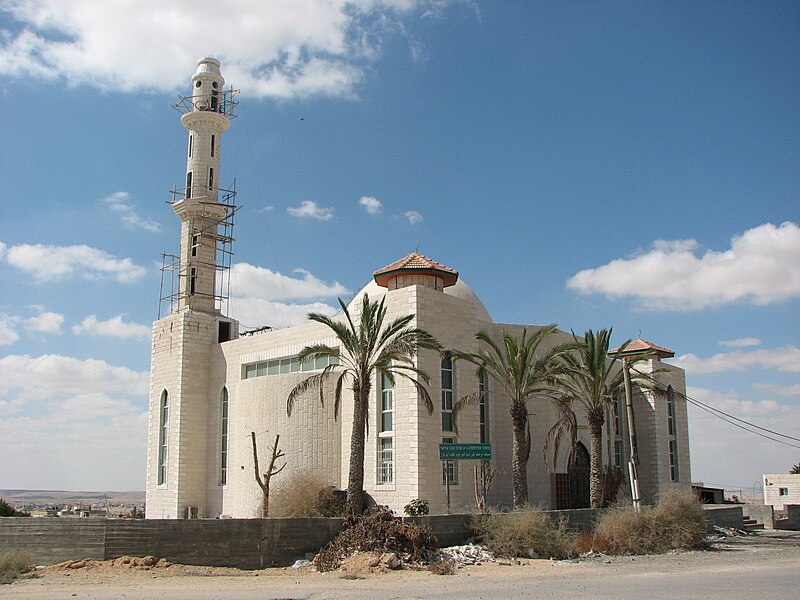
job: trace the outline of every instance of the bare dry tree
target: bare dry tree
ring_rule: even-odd
[[[269,515],[269,507],[270,485],[272,477],[280,473],[286,467],[287,463],[276,469],[275,464],[277,460],[285,456],[282,450],[279,449],[279,440],[280,436],[276,435],[275,441],[272,450],[269,466],[265,473],[261,474],[260,472],[255,431],[251,433],[254,464],[254,469],[255,479],[262,491],[263,495],[261,510],[261,518],[267,518]]]

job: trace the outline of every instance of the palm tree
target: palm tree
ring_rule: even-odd
[[[564,371],[558,381],[563,392],[554,401],[559,418],[548,434],[545,442],[555,441],[554,454],[557,450],[561,435],[568,435],[574,448],[577,441],[577,419],[575,415],[575,404],[579,405],[585,412],[588,424],[590,443],[590,499],[592,508],[602,507],[603,499],[602,429],[606,414],[612,407],[615,395],[624,388],[624,372],[615,363],[631,341],[626,341],[619,349],[617,353],[609,358],[609,345],[612,329],[602,329],[597,332],[587,331],[581,343],[573,333],[576,343],[576,351],[563,357]],[[651,388],[650,380],[634,371],[630,379],[640,387]],[[648,356],[644,353],[639,360]]]
[[[408,380],[415,386],[429,413],[434,409],[429,393],[421,382],[429,383],[429,376],[413,364],[418,349],[440,350],[441,346],[431,334],[419,328],[409,326],[415,315],[398,318],[385,325],[386,308],[383,299],[379,302],[371,302],[365,293],[361,306],[360,321],[356,324],[343,300],[339,300],[345,319],[340,321],[318,313],[309,313],[308,319],[328,326],[337,337],[340,347],[316,344],[305,347],[299,354],[300,361],[309,361],[324,357],[338,357],[338,364],[330,364],[319,373],[312,375],[299,383],[292,389],[287,399],[287,412],[290,416],[296,398],[313,388],[318,390],[320,402],[324,402],[324,386],[327,381],[335,379],[334,406],[334,417],[338,418],[343,386],[348,380],[352,387],[354,400],[346,510],[348,516],[356,516],[362,513],[364,494],[363,486],[364,474],[365,438],[368,423],[371,389],[374,378],[384,376],[393,384],[396,376]]]
[[[796,475],[800,474],[800,463],[798,463],[791,468],[789,472],[791,474],[796,474]]]
[[[542,349],[543,342],[557,330],[557,325],[552,324],[538,330],[530,336],[527,327],[523,329],[521,338],[517,338],[505,330],[501,331],[501,341],[498,345],[485,330],[475,334],[475,339],[486,344],[489,350],[481,349],[477,352],[455,351],[451,353],[455,360],[465,360],[476,365],[479,378],[486,372],[496,381],[511,401],[510,413],[512,425],[512,475],[514,508],[521,508],[528,504],[527,465],[531,444],[527,402],[536,397],[550,397],[554,391],[554,384],[557,376],[564,364],[561,360],[573,348],[573,344],[561,344],[547,350]],[[480,401],[481,392],[463,397],[454,407],[454,417],[463,406]]]

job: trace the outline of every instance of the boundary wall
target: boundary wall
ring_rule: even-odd
[[[106,560],[126,556],[154,556],[182,564],[236,567],[250,569],[288,565],[322,548],[337,535],[344,521],[337,518],[148,520],[122,520],[98,518],[10,518],[0,518],[0,553],[21,552],[28,554],[36,564],[52,564],[68,560],[87,558]],[[404,518],[408,521],[430,526],[442,547],[463,544],[471,537],[470,514],[416,516]],[[553,519],[564,519],[571,528],[584,531],[591,530],[601,511],[592,509],[548,511]],[[720,525],[742,527],[742,507],[715,507],[707,509],[711,522]]]

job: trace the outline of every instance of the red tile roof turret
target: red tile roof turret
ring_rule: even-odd
[[[458,278],[458,273],[457,271],[439,263],[416,252],[413,252],[403,258],[374,272],[374,278],[377,284],[387,288],[389,280],[399,275],[406,274],[428,274],[433,275],[442,279],[444,288],[455,284]]]
[[[625,351],[620,352],[620,346],[609,351],[610,356],[611,355],[619,354],[621,356],[627,356],[646,352],[650,352],[662,358],[670,358],[675,356],[674,351],[668,349],[639,338],[630,342],[624,350]]]

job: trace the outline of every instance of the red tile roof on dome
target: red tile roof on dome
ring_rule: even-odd
[[[625,351],[620,352],[620,346],[609,351],[610,355],[618,354],[622,356],[647,352],[651,352],[663,358],[670,358],[675,356],[674,351],[668,349],[639,338],[639,339],[630,342],[624,350]]]
[[[413,252],[408,255],[393,263],[375,271],[373,275],[377,284],[388,288],[388,283],[392,278],[405,273],[418,274],[431,274],[441,278],[445,287],[455,284],[458,278],[458,273],[457,271],[439,263],[416,252]]]

